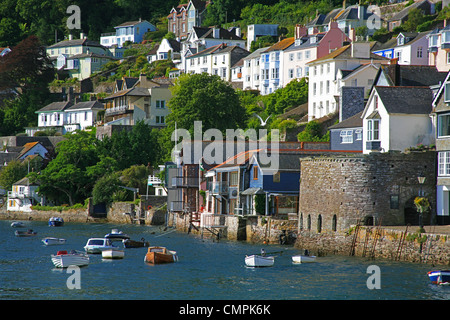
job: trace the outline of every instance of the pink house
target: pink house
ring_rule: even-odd
[[[283,52],[284,56],[283,74],[284,78],[282,82],[286,84],[292,80],[308,76],[309,72],[307,63],[327,55],[333,51],[352,41],[338,26],[337,22],[333,21],[328,24],[328,26],[324,32],[318,32],[317,28],[312,28],[312,33],[308,34],[308,28],[302,25],[296,25],[295,32],[295,40],[293,44]]]

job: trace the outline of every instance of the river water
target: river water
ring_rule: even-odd
[[[259,253],[262,245],[222,240],[218,242],[211,239],[203,239],[199,236],[153,226],[67,223],[62,227],[48,227],[47,222],[25,221],[26,227],[38,232],[36,237],[25,238],[13,236],[15,229],[10,226],[11,221],[0,221],[0,300],[162,300],[446,300],[450,299],[450,288],[430,284],[427,274],[431,266],[403,262],[373,261],[356,257],[333,256],[319,257],[316,263],[304,264],[292,264],[291,256],[300,253],[297,249],[287,246],[264,246],[266,252],[283,251],[275,260],[275,266],[268,268],[246,268],[244,261],[245,254]],[[177,263],[162,265],[150,265],[143,262],[147,248],[125,249],[125,258],[120,260],[103,260],[101,255],[90,255],[90,264],[79,269],[81,289],[69,289],[67,285],[70,275],[66,269],[55,269],[49,256],[59,250],[82,250],[89,237],[102,237],[114,228],[122,231],[135,240],[145,238],[152,245],[159,245],[178,252],[179,259]],[[370,265],[379,266],[379,289],[368,289],[367,281],[373,274],[367,272]],[[65,238],[68,242],[64,245],[46,246],[40,241],[47,236]]]

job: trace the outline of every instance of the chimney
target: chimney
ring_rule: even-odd
[[[74,98],[74,96],[73,87],[69,87],[69,91],[67,97],[67,101],[69,102],[73,102]]]
[[[351,47],[351,57],[356,58],[362,58],[369,59],[370,57],[370,43],[368,42],[352,42]]]
[[[73,36],[74,35],[70,34],[69,33],[68,40],[73,40]]]
[[[241,29],[238,27],[236,27],[235,30],[236,36],[241,37]]]
[[[300,39],[304,36],[308,34],[307,29],[304,25],[296,24],[295,29],[295,39]]]
[[[346,0],[343,0],[343,9],[347,8],[346,7]]]
[[[356,32],[354,28],[351,28],[349,32],[349,37],[351,41],[351,42],[355,42],[356,38]]]
[[[85,35],[82,31],[80,34],[80,39],[85,39]]]
[[[338,23],[334,20],[332,20],[329,22],[329,26],[328,30],[335,29],[339,28],[338,27]]]
[[[364,20],[366,10],[365,6],[358,5],[358,17],[359,21],[360,21]]]

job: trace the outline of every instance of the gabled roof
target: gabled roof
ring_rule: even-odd
[[[395,86],[434,86],[444,82],[448,72],[439,72],[435,66],[415,65],[408,65],[391,64],[387,65],[382,65],[377,75],[374,80],[375,85],[382,74],[383,73],[390,85]]]
[[[371,48],[369,58],[353,57],[352,56],[351,44],[344,46],[335,50],[327,55],[324,56],[315,60],[311,61],[307,64],[323,61],[333,59],[343,59],[341,60],[350,59],[358,59],[365,60],[363,59],[370,60],[384,60],[387,62],[391,60],[371,52]],[[373,46],[373,44],[370,45]]]
[[[17,158],[19,158],[39,144],[43,145],[39,142],[38,141],[34,142],[26,143],[23,147],[23,148],[20,152]]]
[[[265,52],[269,52],[273,51],[284,50],[288,48],[290,46],[295,42],[295,38],[294,37],[290,37],[282,40],[276,43],[267,49]]]
[[[31,183],[29,179],[30,178],[25,177],[16,182],[11,185],[38,185],[37,181],[36,183]]]
[[[128,21],[121,24],[113,28],[118,28],[130,26],[134,26],[141,23],[146,23],[151,24],[151,23],[145,20],[140,20],[136,21]]]
[[[432,105],[433,95],[432,90],[428,87],[410,87],[388,86],[376,86],[375,89],[379,97],[388,113],[417,114],[430,114],[432,110]]]
[[[196,33],[196,34],[199,39],[203,38],[214,39],[214,29],[219,29],[219,32],[218,39],[229,40],[243,40],[241,37],[237,36],[235,32],[223,28],[205,27],[192,27],[192,32]]]
[[[151,96],[148,88],[134,87],[135,88],[127,89],[116,92],[109,96],[104,98],[104,100],[107,100],[112,99],[117,97],[126,96]]]

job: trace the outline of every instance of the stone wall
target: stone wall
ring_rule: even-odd
[[[348,256],[353,255],[370,259],[382,259],[394,261],[402,261],[426,263],[436,265],[450,265],[450,242],[447,235],[430,233],[420,234],[415,230],[407,231],[392,230],[387,227],[380,228],[374,227],[363,227],[357,228],[354,226],[349,229],[347,233],[317,233],[309,231],[301,231],[294,246],[301,249],[307,249],[312,253],[319,256],[329,255],[344,255]]]
[[[83,208],[79,209],[73,209],[61,211],[61,212],[56,210],[52,211],[46,211],[34,210],[30,212],[22,212],[4,211],[0,212],[0,218],[4,220],[22,220],[47,221],[52,217],[62,217],[65,222],[89,222],[94,221],[94,218],[89,215],[87,210]]]
[[[301,174],[299,208],[299,229],[317,232],[346,230],[351,226],[361,222],[367,225],[396,225],[417,224],[418,215],[413,202],[421,189],[435,209],[436,199],[435,173],[436,167],[436,153],[430,151],[414,153],[373,153],[369,155],[365,155],[342,157],[321,157],[301,159]],[[430,224],[431,214],[423,215],[423,224]],[[421,187],[417,178],[420,174],[426,177],[425,183]]]

